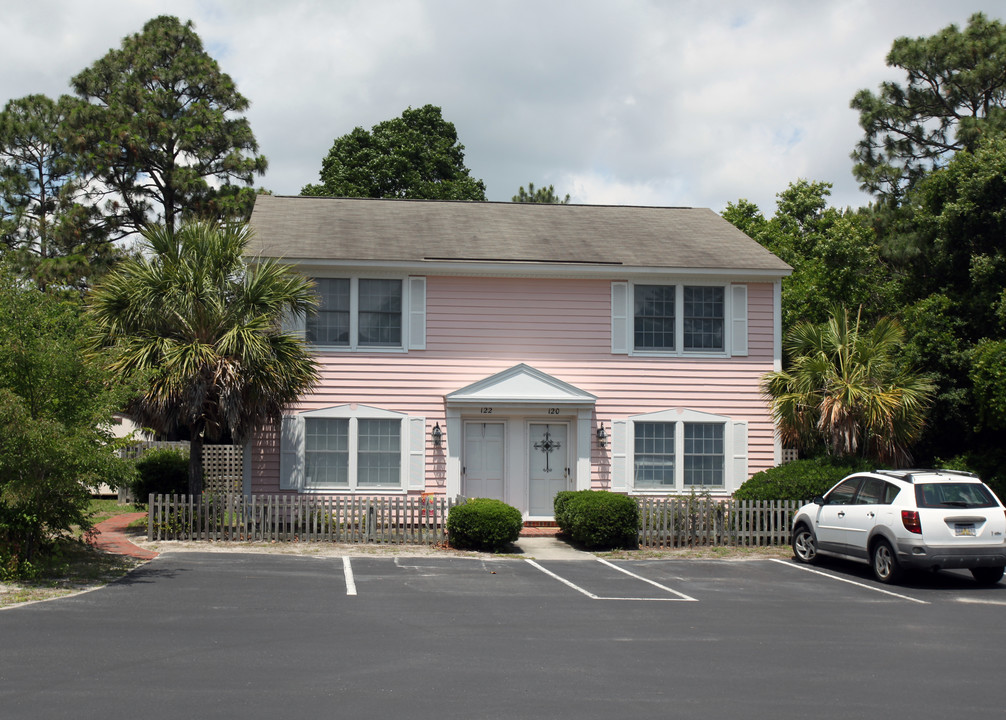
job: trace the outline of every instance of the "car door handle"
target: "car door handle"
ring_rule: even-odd
[[[875,513],[871,511],[869,512],[867,512],[867,517],[871,517],[871,518],[875,517]]]
[[[845,516],[845,512],[844,511],[840,511],[837,513],[837,517],[842,518]]]

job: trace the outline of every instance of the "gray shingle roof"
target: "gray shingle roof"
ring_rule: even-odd
[[[255,234],[250,251],[255,255],[282,258],[291,262],[310,259],[344,261],[457,261],[619,265],[633,267],[777,271],[787,275],[789,266],[709,209],[678,208],[365,199],[259,195],[250,221]]]

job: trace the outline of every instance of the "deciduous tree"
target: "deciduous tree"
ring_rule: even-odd
[[[471,177],[469,169],[464,165],[464,145],[460,143],[454,124],[443,119],[440,107],[427,105],[420,108],[405,110],[401,117],[379,123],[368,131],[359,126],[348,134],[336,139],[327,156],[323,159],[319,184],[307,185],[301,191],[303,195],[353,197],[459,200],[486,200],[484,183]]]
[[[874,319],[890,312],[897,287],[880,255],[873,233],[862,217],[853,212],[839,210],[828,205],[831,183],[798,180],[778,194],[777,211],[771,219],[766,219],[755,204],[745,200],[729,204],[723,214],[725,218],[789,264],[794,268],[792,275],[783,279],[782,307],[783,327],[785,332],[800,322],[823,323],[834,306],[858,307],[869,318]]]
[[[36,559],[57,538],[69,535],[74,526],[89,530],[88,508],[91,491],[102,481],[114,486],[128,477],[129,466],[115,456],[107,432],[113,412],[119,408],[129,388],[115,382],[86,351],[87,322],[81,315],[80,303],[67,301],[32,288],[4,267],[0,267],[0,579],[7,572],[29,571]]]

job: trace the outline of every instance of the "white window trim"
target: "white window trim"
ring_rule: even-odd
[[[655,278],[641,281],[612,282],[612,353],[617,354],[627,354],[631,356],[648,357],[727,358],[748,355],[747,285],[727,282],[704,282],[699,280],[670,278]],[[637,285],[675,286],[675,350],[635,349],[635,287]],[[686,287],[720,287],[724,289],[724,314],[723,321],[724,347],[722,351],[690,350],[684,349],[684,289]]]
[[[425,418],[362,405],[342,405],[284,416],[281,427],[280,487],[284,490],[294,490],[306,494],[337,494],[350,493],[383,494],[405,494],[408,490],[425,490]],[[306,481],[305,421],[311,419],[349,419],[349,481],[348,486],[308,487]],[[358,423],[359,419],[391,419],[400,421],[400,458],[398,483],[394,485],[359,485],[358,480]]]
[[[311,279],[348,279],[350,283],[350,328],[348,345],[340,345],[308,343],[310,349],[324,352],[369,353],[400,353],[426,348],[426,278],[422,276],[408,276],[397,274],[383,274],[313,273]],[[359,345],[359,283],[360,279],[396,280],[402,283],[401,344],[396,346]],[[306,317],[300,316],[286,320],[284,328],[304,338],[306,334]]]
[[[612,463],[622,465],[613,469],[613,477],[617,477],[623,486],[619,488],[632,494],[645,495],[669,495],[707,491],[714,494],[730,494],[747,479],[747,422],[721,415],[686,409],[670,409],[651,413],[631,416],[623,421],[613,422]],[[635,470],[634,455],[636,422],[652,422],[675,423],[675,483],[673,488],[645,487],[635,488]],[[686,486],[684,482],[684,424],[707,423],[723,425],[724,469],[723,486]]]

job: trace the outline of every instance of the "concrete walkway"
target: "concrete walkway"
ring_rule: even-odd
[[[139,547],[131,542],[125,532],[129,524],[137,519],[146,517],[147,513],[143,512],[134,512],[112,517],[100,523],[95,526],[96,536],[94,543],[95,547],[109,553],[124,555],[146,560],[156,558],[158,553]]]
[[[567,542],[556,537],[557,528],[527,528],[515,544],[517,552],[530,558],[547,560],[562,559],[591,559],[592,555],[576,549]],[[135,512],[112,517],[96,525],[95,529],[97,534],[94,543],[97,548],[106,552],[124,555],[146,560],[157,557],[158,553],[140,547],[131,542],[126,532],[128,525],[137,519],[145,517],[147,513]]]
[[[582,560],[593,559],[592,555],[574,548],[567,542],[558,538],[554,535],[548,535],[528,536],[522,535],[515,544],[520,553],[531,558],[546,560]]]

